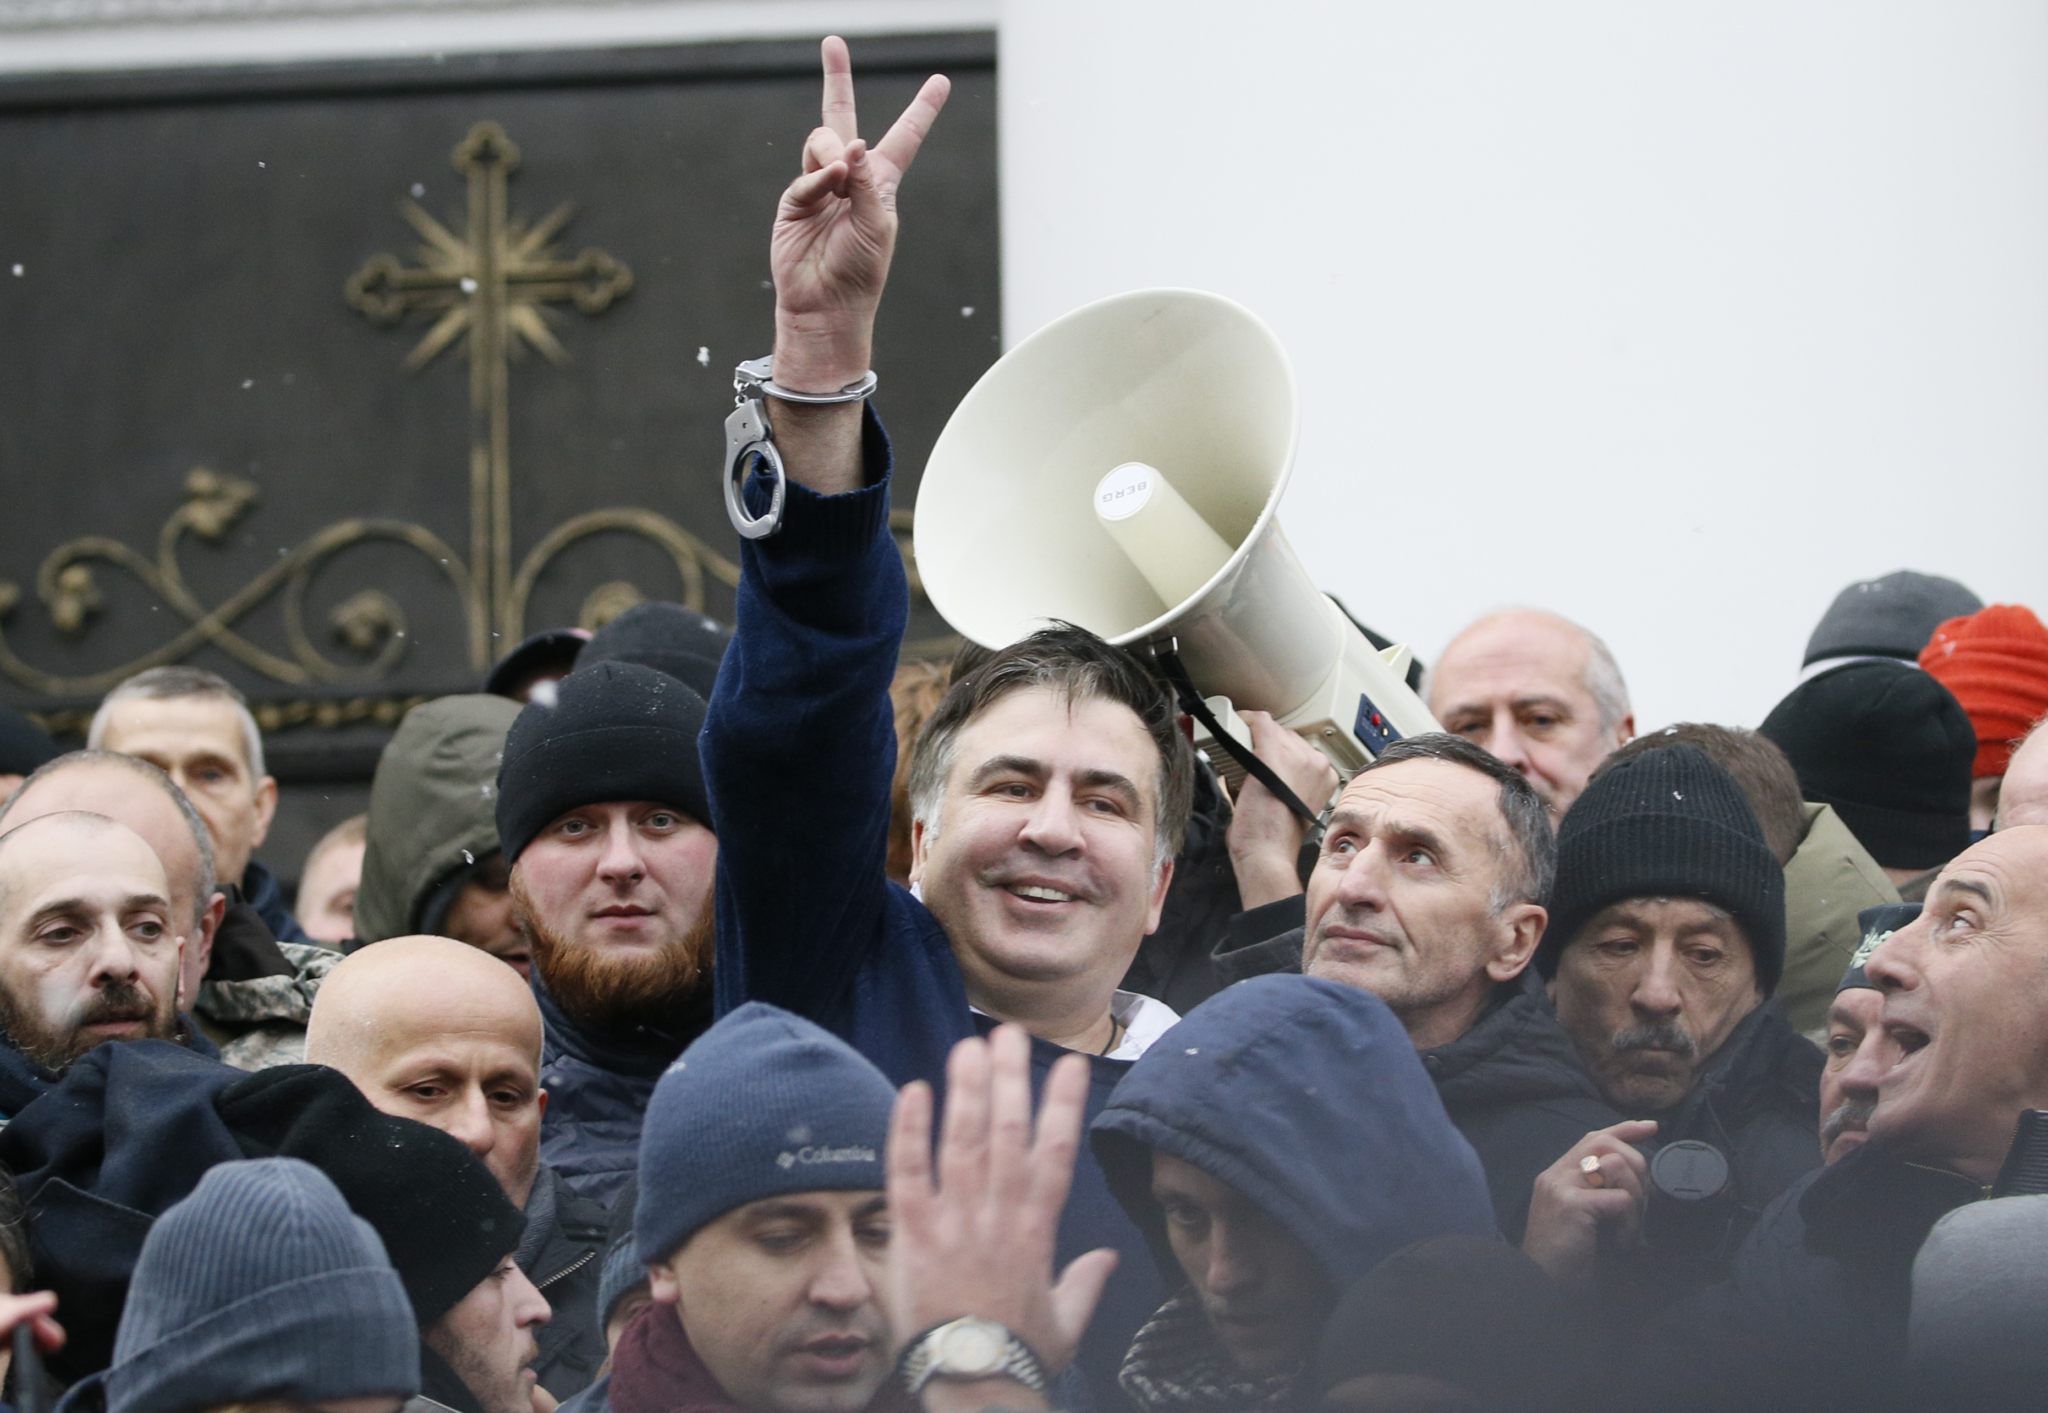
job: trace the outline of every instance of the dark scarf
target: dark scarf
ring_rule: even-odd
[[[1298,1370],[1252,1379],[1238,1372],[1218,1342],[1196,1296],[1186,1289],[1167,1301],[1137,1335],[1120,1371],[1118,1384],[1143,1413],[1245,1413],[1286,1408],[1292,1402]]]
[[[608,1393],[611,1413],[743,1413],[695,1353],[673,1305],[653,1304],[642,1309],[623,1330],[613,1357]],[[866,1413],[916,1413],[900,1383],[893,1375],[884,1382]]]

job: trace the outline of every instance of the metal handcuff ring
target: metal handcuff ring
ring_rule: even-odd
[[[825,405],[862,401],[872,394],[879,381],[873,370],[835,393],[818,394],[793,391],[774,382],[771,356],[740,362],[734,374],[735,409],[726,418],[726,457],[722,488],[729,519],[742,539],[764,539],[781,529],[786,499],[786,476],[764,401],[769,395],[790,403]],[[742,489],[757,457],[770,481],[770,502],[765,515],[752,516],[742,501]]]

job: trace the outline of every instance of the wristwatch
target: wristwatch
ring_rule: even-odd
[[[998,1377],[1012,1378],[1035,1392],[1044,1392],[1048,1382],[1041,1361],[1027,1344],[999,1322],[965,1316],[939,1325],[908,1344],[900,1361],[900,1372],[908,1392],[915,1397],[932,1378],[969,1381]]]

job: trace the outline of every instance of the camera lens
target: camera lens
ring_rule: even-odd
[[[1728,1188],[1730,1172],[1726,1157],[1715,1146],[1696,1140],[1681,1140],[1664,1145],[1651,1160],[1649,1170],[1653,1185],[1660,1194],[1682,1202],[1699,1203],[1712,1201]]]

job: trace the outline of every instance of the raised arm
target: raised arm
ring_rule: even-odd
[[[870,371],[875,313],[889,272],[898,227],[897,190],[951,90],[948,79],[933,75],[873,150],[859,135],[848,48],[842,39],[830,36],[822,45],[824,87],[821,122],[805,143],[802,174],[785,190],[778,207],[771,244],[771,266],[777,295],[774,365],[776,383],[799,392],[830,393],[853,384]],[[823,495],[839,494],[862,487],[861,404],[805,405],[771,399],[771,413],[789,478]]]
[[[844,1033],[853,979],[865,955],[883,936],[889,888],[884,872],[895,740],[888,691],[909,609],[903,568],[888,528],[888,447],[879,425],[861,402],[811,407],[770,398],[768,412],[790,484],[781,531],[742,545],[736,633],[718,677],[702,747],[719,856],[715,990],[720,1013],[753,998],[779,1004]],[[934,77],[872,152],[858,137],[845,44],[836,38],[824,42],[824,122],[806,141],[803,171],[786,190],[775,217],[772,258],[777,297],[774,381],[797,392],[837,392],[868,372],[874,316],[887,275],[896,233],[895,192],[949,89]],[[758,480],[747,489],[756,515],[767,508]]]

